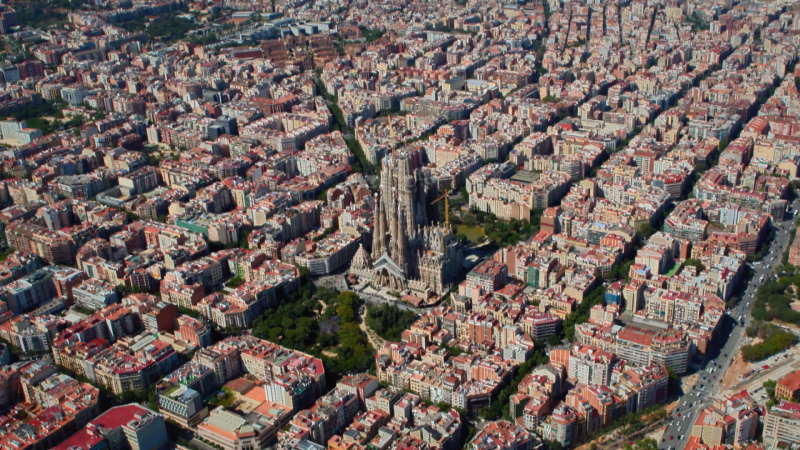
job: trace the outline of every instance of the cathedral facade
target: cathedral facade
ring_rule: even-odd
[[[407,290],[424,298],[445,293],[456,279],[461,263],[460,251],[450,226],[428,225],[427,207],[429,187],[422,170],[412,168],[411,157],[403,152],[384,157],[379,198],[376,203],[371,254],[363,246],[356,252],[351,267],[351,272],[370,282],[375,287],[385,287],[398,292]]]

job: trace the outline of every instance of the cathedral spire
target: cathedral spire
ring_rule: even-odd
[[[351,267],[361,273],[367,272],[372,269],[372,261],[369,255],[364,248],[362,243],[360,244],[358,249],[353,258]]]
[[[376,260],[382,256],[386,252],[385,243],[385,236],[388,230],[387,229],[384,201],[384,198],[381,194],[377,203],[377,207],[375,211],[373,237],[372,259]]]
[[[402,232],[400,224],[399,204],[395,201],[392,201],[390,207],[391,214],[389,216],[389,230],[391,241],[390,255],[395,262],[397,262],[398,246],[399,239]]]
[[[403,270],[407,275],[407,257],[408,237],[405,231],[402,227],[403,219],[405,218],[406,212],[405,208],[400,208],[398,212],[398,222],[397,227],[398,235],[394,236],[396,244],[396,252],[394,260]]]

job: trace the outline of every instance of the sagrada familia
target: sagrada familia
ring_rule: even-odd
[[[427,208],[429,187],[424,173],[419,169],[413,169],[410,155],[399,152],[385,157],[382,164],[380,193],[375,211],[371,255],[362,245],[355,254],[350,271],[375,286],[385,287],[398,292],[407,290],[424,298],[445,294],[455,280],[461,264],[461,252],[449,225],[428,225]]]

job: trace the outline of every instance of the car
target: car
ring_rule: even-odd
[[[716,376],[711,377],[715,380],[716,380]]]
[[[670,435],[669,439],[672,440],[673,440],[674,436],[672,435]]]
[[[680,417],[682,415],[679,413],[678,412],[677,417]]]
[[[679,440],[683,440],[684,436],[685,435],[680,435]]]
[[[724,357],[728,357],[728,354],[726,353],[725,352]]]

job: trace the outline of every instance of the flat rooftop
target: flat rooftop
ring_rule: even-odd
[[[540,178],[541,174],[537,172],[530,171],[524,170],[520,170],[513,175],[510,179],[518,182],[528,184],[532,184]]]

